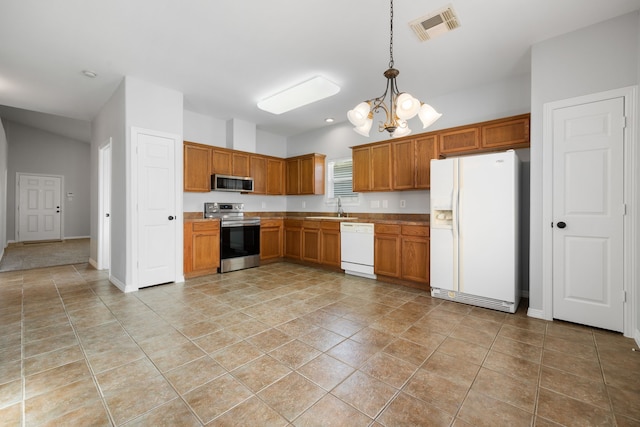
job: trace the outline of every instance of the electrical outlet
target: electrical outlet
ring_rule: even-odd
[[[375,201],[371,201],[370,204],[371,208],[379,208],[380,206],[380,201],[376,200]]]
[[[406,201],[404,200],[400,200],[400,206],[401,208],[405,208],[406,206]]]
[[[382,208],[388,208],[388,200],[383,200],[382,203]]]
[[[302,208],[306,208],[306,203],[304,200],[302,203]]]
[[[262,202],[261,204],[261,208],[264,209],[266,208],[266,202]]]

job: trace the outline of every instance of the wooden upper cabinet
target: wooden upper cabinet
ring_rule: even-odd
[[[308,194],[319,195],[324,194],[325,180],[325,155],[313,153],[311,154],[286,159],[286,194],[291,195],[299,195]]]
[[[251,155],[249,159],[250,163],[250,173],[247,175],[252,177],[254,181],[254,190],[253,194],[266,194],[267,190],[267,160],[264,156],[258,155]]]
[[[499,121],[495,121],[481,126],[482,138],[481,144],[483,148],[517,148],[521,146],[528,146],[530,142],[530,132],[529,127],[530,118],[528,114]]]
[[[353,177],[352,179],[354,192],[376,191],[388,191],[392,189],[392,168],[391,143],[377,143],[361,147],[355,147],[352,149],[353,169]]]
[[[227,149],[219,148],[214,147],[212,151],[211,175],[212,174],[232,175],[232,151]]]
[[[281,195],[285,194],[284,183],[284,179],[285,161],[281,159],[267,158],[266,161],[266,194],[271,195]]]
[[[461,154],[472,154],[476,152],[483,152],[530,147],[530,113],[521,115],[479,123],[472,125],[454,128],[438,132],[439,143],[438,147],[439,153],[443,156]]]
[[[371,187],[371,161],[370,148],[368,147],[354,147],[352,150],[352,183],[353,191],[356,192],[370,191]]]
[[[438,149],[439,153],[444,155],[468,152],[480,149],[480,128],[476,126],[468,126],[470,127],[455,128],[450,130],[444,131],[439,134],[439,145]]]
[[[414,188],[419,189],[430,189],[430,167],[432,159],[437,159],[437,135],[432,135],[430,136],[422,137],[415,140],[416,164]]]
[[[437,136],[433,135],[425,137],[395,141],[393,143],[393,190],[430,189],[430,163],[431,159],[437,158],[436,149]]]
[[[231,175],[245,177],[250,176],[250,155],[244,152],[232,151],[232,171]]]
[[[211,148],[212,147],[199,144],[192,143],[185,141],[183,147],[183,190],[186,192],[210,192]]]
[[[296,157],[292,159],[286,159],[286,194],[291,194],[293,195],[300,194],[300,184],[299,180],[300,172],[299,161]]]
[[[393,142],[393,188],[397,190],[413,189],[416,178],[416,162],[417,160],[414,140],[405,140],[401,141]]]
[[[391,143],[382,143],[371,147],[372,187],[370,188],[374,191],[387,191],[392,189],[392,160]]]

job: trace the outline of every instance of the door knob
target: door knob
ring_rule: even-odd
[[[108,213],[107,212],[105,216],[107,217],[110,217],[110,214]]]
[[[566,223],[562,221],[561,221],[557,223],[557,227],[561,229],[564,229],[566,227]]]
[[[174,218],[174,216],[169,216],[168,218],[169,220],[173,220]]]

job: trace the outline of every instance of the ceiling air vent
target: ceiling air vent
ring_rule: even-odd
[[[421,41],[426,41],[457,28],[461,25],[453,9],[452,4],[442,9],[412,21],[409,24],[412,29]]]

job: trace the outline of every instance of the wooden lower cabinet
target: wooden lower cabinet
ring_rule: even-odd
[[[423,225],[376,224],[374,242],[374,272],[379,275],[416,283],[417,287],[425,288],[429,281],[429,226]]]
[[[401,252],[400,225],[375,224],[374,247],[374,273],[381,275],[399,278],[401,274]]]
[[[184,226],[184,275],[188,278],[204,275],[217,273],[217,270],[220,265],[220,223],[217,219],[208,221],[186,222]]]
[[[320,263],[324,265],[340,268],[341,264],[341,247],[340,224],[339,222],[322,222],[320,230]]]
[[[341,260],[340,243],[340,223],[331,221],[289,220],[284,220],[284,256],[287,258],[325,266],[335,268],[340,268]]]
[[[302,229],[302,260],[315,263],[320,263],[320,221],[304,221]]]
[[[294,220],[284,219],[284,256],[293,259],[301,259],[302,249],[302,220]]]
[[[264,219],[261,221],[260,236],[260,257],[261,261],[265,261],[282,258],[283,254],[283,219]]]
[[[430,255],[429,228],[425,226],[403,226],[401,240],[401,278],[421,283],[429,283]]]

